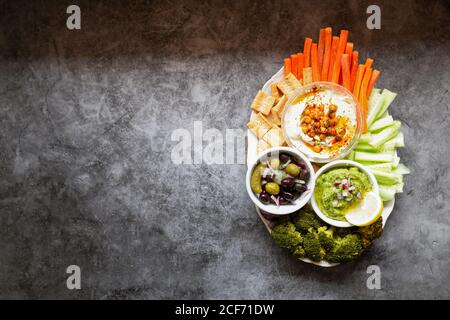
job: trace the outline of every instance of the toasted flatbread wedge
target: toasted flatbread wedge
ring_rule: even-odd
[[[277,103],[281,97],[282,95],[281,91],[278,89],[277,84],[278,83],[273,83],[271,86],[271,91],[272,95],[275,99],[275,103]]]
[[[257,115],[258,113],[253,110],[251,112],[250,118],[250,122],[255,120],[257,119]]]
[[[303,84],[308,84],[313,82],[313,76],[312,67],[307,67],[309,68],[303,68]]]
[[[275,106],[273,107],[271,112],[274,113],[275,113],[281,118],[283,111],[285,105],[287,101],[287,96],[285,95],[283,95]]]
[[[295,96],[297,92],[298,92],[302,85],[300,81],[291,73],[289,73],[284,79],[277,84],[277,85],[281,92],[289,98],[290,97]]]
[[[268,115],[275,102],[275,98],[266,94],[266,93],[261,90],[257,93],[257,94],[251,105],[252,109],[265,115]]]
[[[280,128],[272,128],[263,136],[263,140],[270,144],[273,147],[284,145],[285,141],[284,137]]]
[[[248,128],[256,135],[258,139],[261,139],[272,127],[271,123],[260,113],[258,113],[255,118],[255,119],[250,121],[247,125]]]
[[[281,126],[281,120],[278,114],[273,111],[273,108],[272,110],[266,118],[271,123],[272,127],[274,127],[276,128]]]
[[[257,148],[257,152],[258,154],[263,151],[270,148],[272,146],[270,145],[265,141],[261,139],[258,140]]]

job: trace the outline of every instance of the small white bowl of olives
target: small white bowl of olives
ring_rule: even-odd
[[[266,150],[259,154],[256,160],[248,170],[246,177],[246,186],[249,196],[258,208],[267,213],[275,215],[284,215],[292,213],[303,207],[310,199],[314,188],[315,178],[315,173],[312,165],[308,159],[298,151],[289,147],[275,147]]]

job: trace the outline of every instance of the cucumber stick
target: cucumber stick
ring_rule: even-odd
[[[379,184],[390,185],[388,186],[395,185],[401,183],[403,183],[403,176],[400,174],[398,174],[390,172],[374,170],[369,170],[372,172],[376,179]]]
[[[384,201],[388,201],[394,199],[397,190],[395,186],[387,186],[379,184],[379,194],[382,200]]]
[[[392,170],[392,165],[389,163],[381,163],[377,164],[367,165],[365,166],[370,170],[374,170],[387,172],[391,172]]]
[[[394,173],[404,175],[406,174],[410,174],[410,169],[405,166],[405,165],[400,163],[397,167],[393,172]]]
[[[393,117],[389,115],[389,116],[384,117],[374,122],[369,129],[369,132],[376,132],[388,127],[394,123]]]
[[[373,134],[367,143],[373,147],[377,149],[381,147],[383,144],[397,136],[400,131],[401,125],[400,121],[394,121],[394,123],[390,126],[376,134]]]
[[[396,94],[384,88],[380,96],[375,95],[370,97],[369,101],[369,105],[367,119],[367,124],[370,129],[371,125],[385,113],[389,106],[395,98]]]
[[[363,152],[359,151],[355,151],[354,158],[355,161],[371,162],[378,163],[392,163],[394,159],[394,156],[392,152],[378,153]]]

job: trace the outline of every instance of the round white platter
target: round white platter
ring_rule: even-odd
[[[247,165],[248,167],[254,162],[257,157],[257,145],[258,141],[255,135],[249,130],[247,132]],[[278,72],[269,79],[264,85],[262,90],[267,94],[271,95],[271,85],[282,80],[284,72],[282,67]],[[384,202],[384,208],[382,213],[383,223],[383,228],[394,207],[395,199],[390,201]],[[302,262],[310,263],[322,267],[333,267],[339,265],[339,263],[331,263],[323,260],[318,262],[315,262],[309,259],[305,258],[301,258]],[[263,216],[258,207],[255,206],[256,211],[261,220],[264,224],[268,232],[270,233],[274,223]]]

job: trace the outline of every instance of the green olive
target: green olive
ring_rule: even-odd
[[[301,168],[295,164],[292,163],[288,165],[285,170],[287,174],[292,175],[290,176],[296,177],[298,176],[301,170]]]
[[[277,195],[280,191],[280,187],[277,183],[273,182],[268,182],[265,186],[265,188],[266,192],[272,195]]]
[[[270,166],[274,169],[276,170],[279,169],[280,165],[280,161],[279,158],[272,158],[270,161]]]

